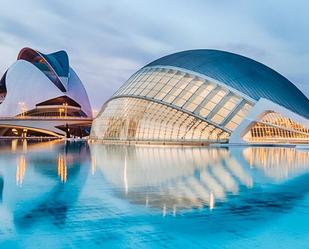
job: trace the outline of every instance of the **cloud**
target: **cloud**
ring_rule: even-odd
[[[250,1],[206,1],[198,0],[189,2],[172,0],[168,1],[131,1],[127,0],[111,1],[81,1],[77,2],[72,0],[38,1],[34,0],[24,1],[11,0],[1,4],[2,12],[0,18],[0,72],[4,72],[9,65],[15,61],[18,52],[22,47],[29,46],[46,53],[62,49],[68,52],[71,65],[77,72],[84,83],[92,103],[96,109],[100,108],[104,101],[138,69],[151,61],[167,54],[183,50],[198,48],[211,48],[227,50],[250,57],[268,65],[286,76],[309,95],[309,74],[307,66],[309,62],[309,53],[308,49],[309,35],[308,30],[309,18],[306,12],[309,4],[305,1],[300,1],[296,4],[292,1],[266,1],[262,0]]]

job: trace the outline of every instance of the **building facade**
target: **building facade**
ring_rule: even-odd
[[[82,136],[89,135],[92,117],[92,111],[86,91],[81,81],[73,69],[70,67],[68,55],[64,50],[49,54],[44,54],[30,48],[23,48],[19,53],[17,60],[4,74],[0,82],[0,136],[64,136],[69,132],[73,135]]]
[[[132,142],[181,143],[196,143],[200,144],[217,143],[309,143],[309,100],[299,89],[283,76],[266,66],[251,59],[232,53],[214,50],[192,50],[177,53],[163,57],[145,66],[132,75],[129,79],[103,106],[92,127],[91,138],[109,141]]]

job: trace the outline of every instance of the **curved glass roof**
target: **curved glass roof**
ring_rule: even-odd
[[[256,100],[258,100],[262,97],[270,100],[293,111],[304,117],[309,118],[309,100],[296,86],[283,76],[272,69],[258,62],[246,57],[223,51],[202,49],[200,50],[190,50],[168,55],[152,62],[144,67],[155,66],[170,66],[187,69],[207,76],[223,83],[243,93]]]

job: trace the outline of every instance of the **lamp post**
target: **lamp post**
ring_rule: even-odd
[[[18,102],[19,107],[21,112],[21,116],[24,117],[27,110],[25,102]]]
[[[64,108],[59,108],[59,115],[61,118],[63,111],[64,113]]]
[[[63,104],[65,112],[65,119],[67,116],[67,111],[68,103],[66,102],[64,103]]]

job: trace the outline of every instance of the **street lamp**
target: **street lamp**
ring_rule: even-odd
[[[63,104],[65,111],[65,117],[67,117],[67,111],[68,103],[66,102],[64,103]]]
[[[18,102],[19,107],[21,112],[21,116],[24,117],[27,110],[25,102]]]
[[[61,118],[63,111],[64,113],[64,108],[59,108],[59,115]]]

